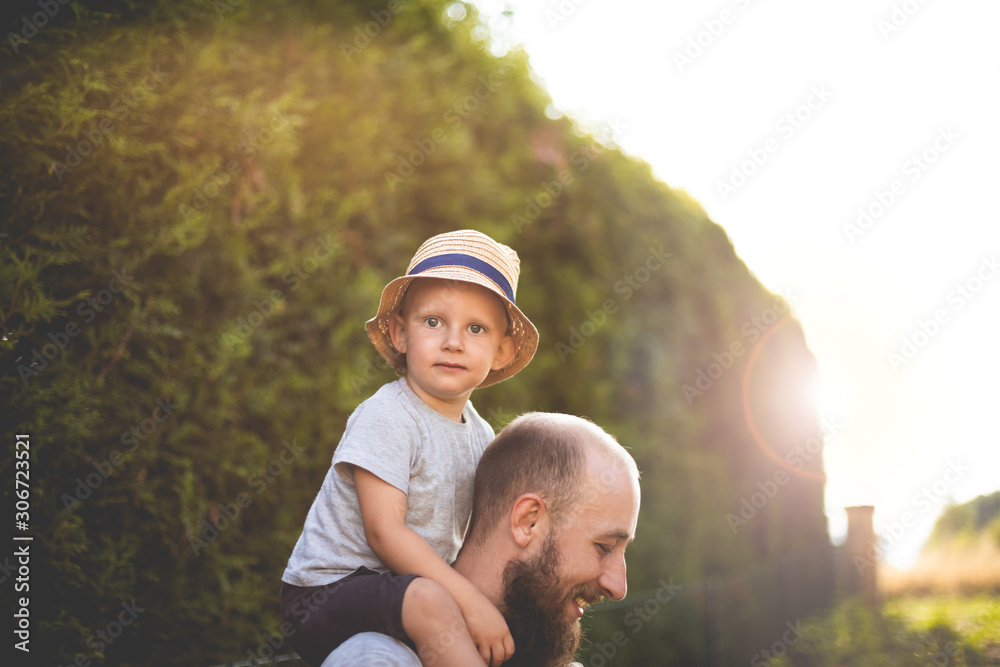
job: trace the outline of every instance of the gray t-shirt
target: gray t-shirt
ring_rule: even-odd
[[[368,667],[420,667],[422,663],[414,652],[404,644],[388,636],[376,633],[367,632],[355,635],[342,644],[325,659],[320,667],[357,667],[361,665]],[[584,667],[580,662],[572,662],[567,667]]]
[[[368,632],[355,635],[343,643],[325,659],[321,667],[357,667],[361,665],[368,667],[421,667],[421,661],[411,649],[402,643],[386,635]]]
[[[362,566],[381,572],[389,571],[366,543],[351,464],[367,470],[407,494],[407,523],[449,564],[455,561],[468,527],[472,505],[474,472],[483,452],[494,436],[491,428],[468,401],[463,412],[464,423],[456,423],[432,409],[401,379],[384,385],[352,413],[334,456],[332,465],[311,508],[281,580],[295,586],[318,586],[332,583]]]

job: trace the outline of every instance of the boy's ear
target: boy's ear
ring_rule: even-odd
[[[510,335],[505,335],[501,341],[496,352],[493,362],[491,365],[491,370],[498,370],[503,368],[511,362],[516,354],[517,350],[517,346],[513,339]]]
[[[526,548],[536,539],[541,540],[547,532],[549,519],[546,502],[535,493],[525,493],[517,498],[509,515],[509,528],[513,539],[519,547]]]
[[[404,324],[402,316],[398,312],[390,315],[388,320],[390,339],[394,348],[399,354],[406,354],[406,337]]]

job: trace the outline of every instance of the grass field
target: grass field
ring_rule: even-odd
[[[928,633],[935,627],[947,627],[960,637],[960,641],[972,649],[985,661],[978,664],[1000,664],[1000,550],[994,540],[984,538],[974,545],[968,545],[962,548],[941,549],[925,552],[915,567],[907,571],[899,571],[887,566],[880,568],[879,587],[885,601],[883,612],[898,617],[910,629],[918,633]]]
[[[925,553],[916,567],[904,572],[880,564],[878,582],[883,603],[880,608],[867,608],[856,599],[846,599],[821,617],[807,620],[801,641],[790,649],[787,656],[770,660],[769,667],[804,665],[811,667],[877,667],[892,665],[900,667],[963,667],[1000,666],[1000,550],[995,543],[984,540],[976,545]]]
[[[898,616],[910,628],[920,632],[929,631],[936,626],[944,625],[949,627],[979,653],[992,660],[1000,662],[1000,594],[981,593],[969,596],[932,595],[928,596],[909,596],[890,599],[885,603],[884,612]]]

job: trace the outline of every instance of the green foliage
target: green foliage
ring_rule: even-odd
[[[97,664],[214,664],[244,656],[277,630],[279,578],[351,409],[391,377],[363,331],[385,282],[402,271],[418,244],[433,233],[465,227],[478,229],[518,249],[523,264],[518,303],[542,332],[539,353],[517,378],[476,393],[475,404],[498,427],[522,411],[538,409],[588,415],[632,449],[644,474],[638,539],[628,553],[632,591],[654,590],[665,578],[680,582],[744,571],[791,553],[817,554],[785,609],[736,596],[725,603],[754,610],[771,626],[824,604],[829,593],[821,456],[807,457],[750,517],[731,522],[786,456],[818,434],[817,416],[798,399],[815,366],[796,323],[782,327],[767,316],[784,305],[753,278],[724,234],[689,197],[654,180],[648,167],[543,114],[548,101],[532,81],[524,53],[493,59],[473,37],[476,15],[445,25],[442,2],[411,0],[386,20],[387,2],[108,2],[73,8],[15,52],[9,44],[0,120],[0,352],[3,432],[32,436],[33,612],[40,660],[63,665],[81,653]],[[682,616],[665,614],[628,647],[631,664],[648,664],[659,655],[699,655]],[[112,643],[93,639],[132,600],[143,611]],[[758,354],[746,402],[741,390],[751,350]],[[741,639],[737,651],[749,656],[759,642]],[[757,436],[746,426],[745,404],[755,420]],[[4,459],[0,473],[12,479],[12,460]],[[745,350],[724,362],[735,342]]]
[[[983,535],[1000,547],[1000,491],[991,494],[980,496],[966,503],[948,507],[937,520],[925,548],[929,550],[948,548],[974,546]]]
[[[787,658],[783,649],[778,652],[779,657],[770,659],[768,663],[772,667],[783,667],[789,665],[808,665],[812,667],[879,667],[883,666],[924,667],[929,664],[942,666],[951,665],[958,667],[989,664],[982,651],[969,638],[958,633],[943,617],[921,626],[914,624],[890,610],[874,610],[864,606],[856,599],[852,598],[842,602],[826,616],[813,619],[803,624],[801,639],[788,648]]]
[[[928,631],[936,626],[951,625],[961,636],[964,643],[979,653],[997,655],[1000,650],[1000,592],[996,592],[958,597],[951,596],[903,597],[887,601],[885,608],[888,613],[906,619],[909,625],[919,631]]]

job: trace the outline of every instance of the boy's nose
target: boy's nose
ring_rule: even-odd
[[[457,327],[451,327],[447,327],[445,338],[443,342],[443,347],[452,350],[459,350],[463,349],[463,338],[461,329]]]

